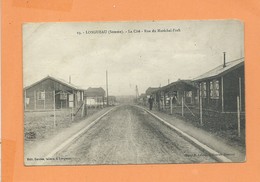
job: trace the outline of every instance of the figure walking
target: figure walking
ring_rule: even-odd
[[[151,111],[152,109],[154,100],[152,96],[151,95],[148,101],[149,103],[149,107]]]

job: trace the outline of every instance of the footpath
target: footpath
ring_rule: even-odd
[[[171,115],[154,110],[150,111],[149,108],[143,106],[139,106],[145,109],[154,114],[165,121],[171,125],[175,127],[192,137],[196,139],[203,144],[229,159],[233,162],[244,162],[246,161],[245,152],[240,149],[237,147],[232,146],[224,139],[214,135],[211,133],[195,126],[193,124],[181,119],[176,117],[173,115]]]
[[[113,108],[109,107],[101,110],[93,114],[79,122],[74,124],[70,127],[64,129],[60,131],[55,135],[54,136],[42,141],[37,142],[36,145],[32,146],[24,146],[30,148],[25,152],[24,157],[24,164],[27,165],[35,165],[42,160],[50,153],[58,147],[67,140],[76,134],[83,128],[89,125],[103,114]]]

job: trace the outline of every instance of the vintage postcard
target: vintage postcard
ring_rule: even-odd
[[[24,23],[23,28],[23,69],[24,123],[24,164],[28,166],[49,165],[91,165],[124,164],[165,164],[190,163],[244,162],[246,158],[245,128],[246,124],[245,118],[244,27],[243,23],[237,20],[199,20],[195,21],[154,21],[132,22],[95,22],[63,23]]]

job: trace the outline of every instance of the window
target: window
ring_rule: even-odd
[[[37,99],[40,100],[45,100],[45,92],[37,92]]]
[[[213,94],[214,90],[213,89],[213,81],[210,81],[210,97],[213,98]]]
[[[186,93],[186,97],[192,97],[192,91],[187,91]]]
[[[212,80],[210,83],[210,98],[213,99],[219,99],[219,81],[217,80]]]
[[[67,94],[63,92],[61,93],[60,94],[60,100],[67,100]]]
[[[192,104],[193,100],[192,95],[192,91],[186,91],[185,94],[185,102],[189,104]]]
[[[207,86],[206,82],[202,82],[201,84],[200,82],[200,95],[202,98],[206,98],[207,96]]]

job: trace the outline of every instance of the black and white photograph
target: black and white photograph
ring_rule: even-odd
[[[152,21],[98,22],[60,22],[24,23],[22,28],[23,34],[23,83],[24,137],[24,166],[96,165],[151,164],[187,164],[210,163],[234,163],[246,161],[246,134],[245,89],[244,24],[240,20],[174,20]]]

